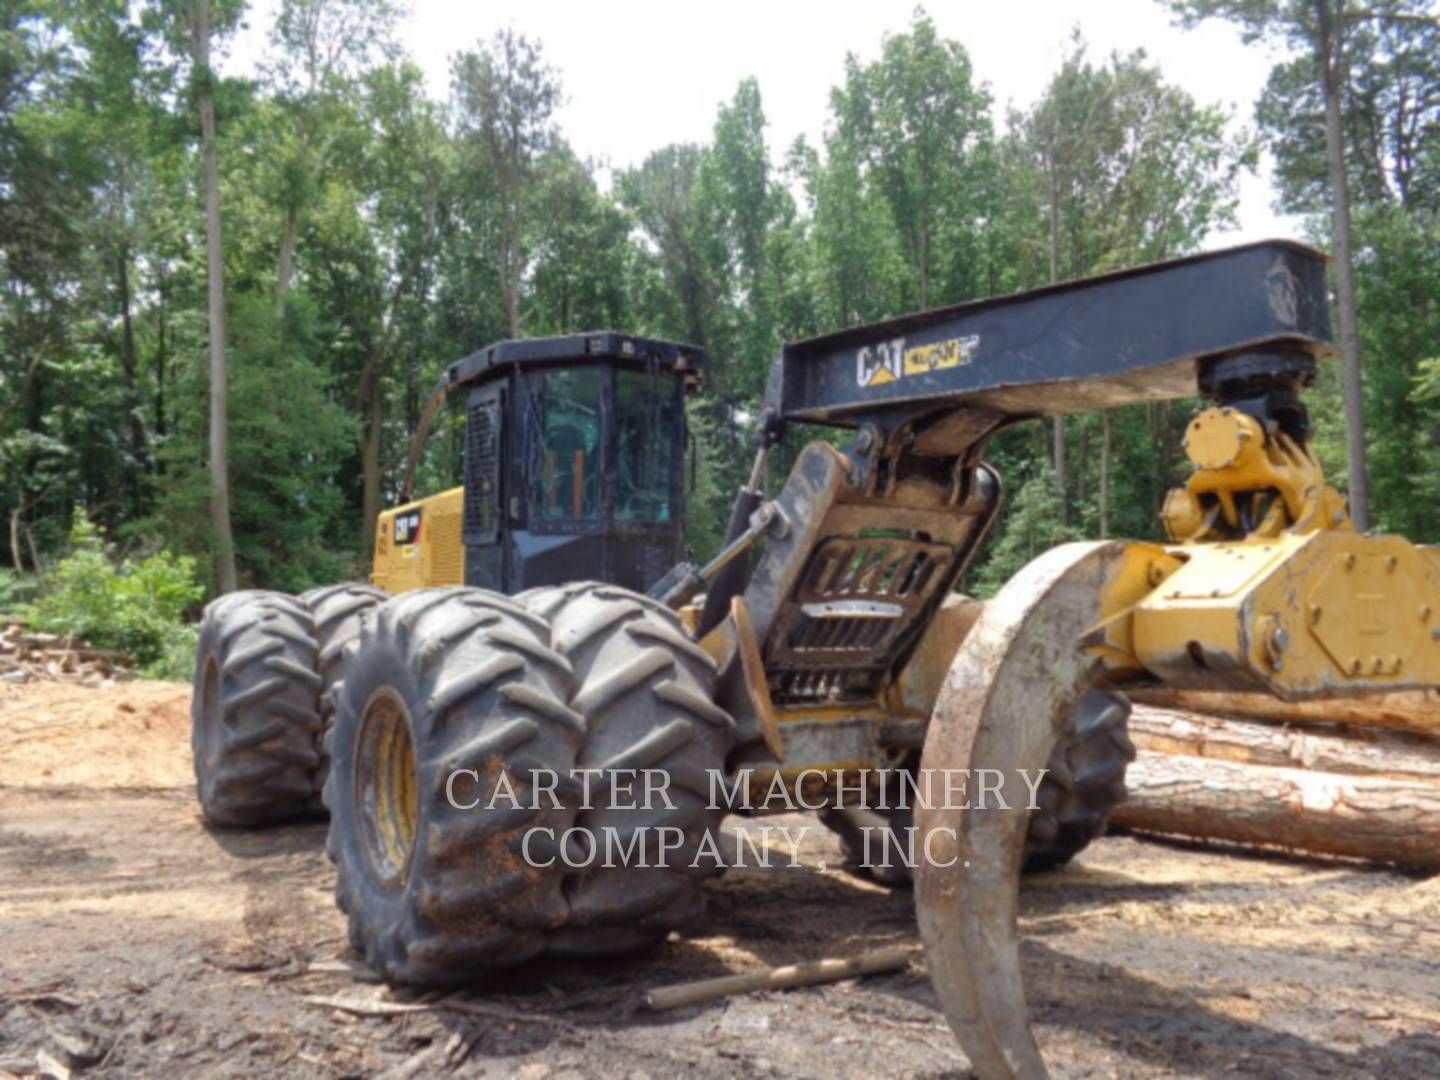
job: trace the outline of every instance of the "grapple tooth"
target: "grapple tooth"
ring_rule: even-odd
[[[945,791],[943,770],[1001,769],[1005,805],[978,810],[929,802],[917,807],[916,903],[930,975],[949,1023],[977,1074],[985,1078],[1046,1076],[1046,1070],[1028,1021],[1016,929],[1019,880],[1029,816],[1027,789],[1019,770],[1043,769],[1068,711],[1099,675],[1098,662],[1078,648],[1079,636],[1100,620],[1101,595],[1124,554],[1123,542],[1061,545],[1029,564],[990,602],[953,660],[929,728],[920,770],[939,773],[928,790]]]

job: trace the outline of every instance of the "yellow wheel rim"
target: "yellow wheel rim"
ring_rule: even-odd
[[[419,813],[419,790],[410,718],[402,700],[388,687],[377,692],[367,705],[362,719],[354,789],[364,845],[373,875],[386,887],[399,887],[406,877],[415,846]]]

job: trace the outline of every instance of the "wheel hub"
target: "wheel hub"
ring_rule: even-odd
[[[402,699],[387,687],[374,694],[365,708],[356,758],[354,790],[368,868],[372,876],[387,888],[400,888],[406,877],[415,845],[419,812],[418,779],[410,719]]]

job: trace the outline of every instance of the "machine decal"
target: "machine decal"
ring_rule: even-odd
[[[418,507],[405,513],[399,514],[394,518],[394,540],[397,545],[413,545],[419,542],[422,520],[422,509]]]
[[[856,352],[856,368],[857,384],[864,389],[893,383],[902,378],[967,365],[972,362],[979,348],[980,336],[972,334],[906,349],[904,337],[861,348]]]
[[[920,374],[938,370],[968,365],[974,358],[980,342],[979,335],[969,335],[905,350],[903,375]]]

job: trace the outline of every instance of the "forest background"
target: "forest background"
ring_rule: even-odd
[[[1303,221],[1303,238],[1336,254],[1336,336],[1349,360],[1327,365],[1309,400],[1321,459],[1363,523],[1429,543],[1440,535],[1440,15],[1419,0],[1167,0],[1161,5],[1180,26],[1225,19],[1277,58],[1250,116],[1191,97],[1142,52],[1094,56],[1077,29],[1040,99],[1022,108],[996,106],[980,64],[921,9],[864,55],[846,56],[823,135],[769,151],[762,86],[746,78],[716,110],[710,141],[659,146],[637,165],[612,170],[575,154],[555,118],[566,91],[541,42],[508,29],[454,53],[447,95],[438,100],[398,42],[406,11],[391,0],[279,0],[253,76],[226,76],[212,59],[248,16],[240,0],[0,0],[0,504],[0,603],[49,626],[129,649],[158,671],[183,670],[190,633],[179,626],[205,596],[242,586],[295,590],[365,574],[375,514],[397,495],[411,433],[443,367],[497,339],[609,328],[703,345],[711,359],[704,391],[690,402],[686,542],[698,559],[714,553],[752,453],[751,424],[778,344],[859,323],[1190,253],[1235,220],[1238,181],[1269,150],[1276,210]],[[1161,497],[1187,473],[1180,441],[1194,401],[1079,415],[1009,431],[990,447],[1007,486],[1007,511],[965,585],[986,594],[1050,544],[1086,536],[1156,537]],[[417,485],[422,494],[457,482],[462,451],[457,415],[433,437]]]

